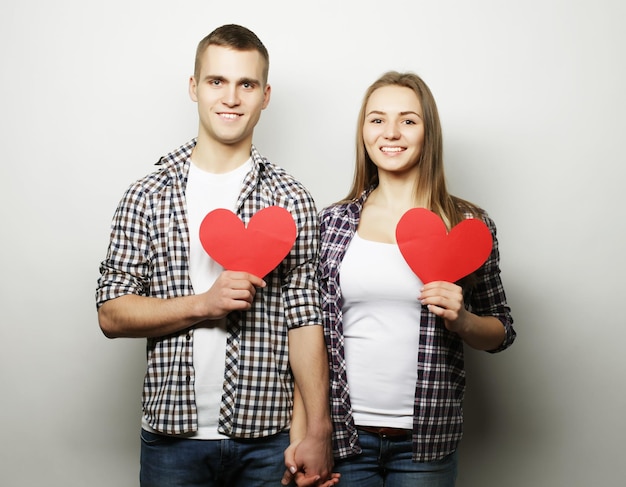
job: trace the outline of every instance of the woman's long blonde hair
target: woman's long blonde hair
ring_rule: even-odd
[[[443,150],[442,131],[436,103],[431,91],[424,81],[414,73],[406,72],[388,71],[366,89],[357,122],[355,173],[351,190],[343,201],[352,201],[360,197],[364,190],[378,185],[378,170],[366,151],[363,134],[366,106],[372,93],[379,88],[392,85],[410,88],[415,92],[422,107],[424,128],[424,143],[418,164],[419,170],[415,187],[415,205],[429,209],[441,217],[448,229],[462,221],[466,212],[477,214],[478,210],[473,204],[449,194],[447,190],[443,164]]]

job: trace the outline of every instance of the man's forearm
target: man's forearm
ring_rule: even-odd
[[[325,342],[321,326],[305,326],[296,329],[292,329],[289,333],[289,355],[292,369],[303,401],[306,414],[307,433],[315,436],[330,437],[332,430],[329,408],[329,368]]]
[[[256,276],[243,272],[223,271],[208,291],[200,294],[164,299],[134,295],[125,295],[108,301],[101,306],[98,312],[99,322],[103,333],[110,338],[119,337],[156,337],[178,332],[203,321],[221,319],[232,311],[250,309],[256,293],[256,287],[265,287],[265,282]]]
[[[194,302],[198,297],[192,296],[168,299],[162,299],[128,294],[106,302],[98,309],[98,317],[100,326],[104,334],[109,338],[124,337],[134,338],[164,336],[187,328],[202,320],[195,311],[196,306]]]

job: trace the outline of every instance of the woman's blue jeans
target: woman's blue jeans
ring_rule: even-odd
[[[141,429],[141,460],[140,483],[141,487],[189,487],[195,486],[212,487],[279,487],[285,469],[283,453],[289,444],[289,432],[283,432],[270,437],[250,440],[229,439],[223,440],[198,440],[165,436],[151,433]]]
[[[412,443],[410,435],[399,438],[390,438],[359,430],[359,441],[364,453],[342,460],[336,460],[333,471],[341,473],[339,487],[454,487],[457,474],[458,455],[456,451],[442,460],[430,462],[412,462]]]

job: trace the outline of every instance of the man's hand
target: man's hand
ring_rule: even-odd
[[[210,319],[219,319],[225,316],[231,311],[244,310],[250,309],[256,293],[256,289],[265,287],[265,281],[258,277],[245,272],[223,271],[208,291],[203,293],[204,301],[207,309],[203,314]]]
[[[284,456],[287,469],[281,481],[282,485],[289,485],[293,480],[298,487],[306,487],[310,486],[319,487],[331,487],[339,482],[340,474],[336,473],[330,473],[331,468],[329,468],[322,474],[312,466],[315,462],[314,460],[309,464],[306,459],[307,455],[300,448],[302,444],[305,451],[308,447],[306,442],[310,441],[306,439],[304,440],[298,440],[291,443],[289,447],[285,450]],[[313,459],[326,457],[328,462],[326,455],[330,454],[330,465],[332,468],[332,448],[329,452],[323,445],[312,445],[313,449],[317,449],[319,453],[312,455]],[[312,444],[319,443],[315,440],[310,440]]]

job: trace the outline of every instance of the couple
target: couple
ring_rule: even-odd
[[[500,351],[512,344],[515,334],[500,277],[495,225],[480,208],[448,194],[444,183],[441,130],[435,102],[427,86],[415,74],[388,72],[368,88],[359,116],[355,180],[347,198],[318,214],[312,196],[298,181],[260,155],[252,143],[254,128],[270,100],[269,53],[256,35],[241,25],[223,25],[200,41],[188,90],[199,111],[198,137],[159,160],[156,170],[128,187],[115,212],[107,255],[101,265],[96,296],[100,328],[107,337],[147,337],[147,368],[142,391],[141,486],[212,486],[249,487],[287,484],[328,486],[338,483],[348,486],[454,485],[457,465],[456,448],[461,437],[464,384],[463,343],[482,350]],[[421,283],[404,261],[395,242],[395,226],[404,212],[413,207],[425,207],[437,213],[450,228],[469,216],[483,219],[491,231],[494,245],[486,264],[461,283]],[[204,252],[198,234],[203,217],[214,208],[230,208],[246,223],[258,211],[274,204],[288,209],[297,225],[297,237],[292,249],[276,269],[264,277],[223,269]]]

